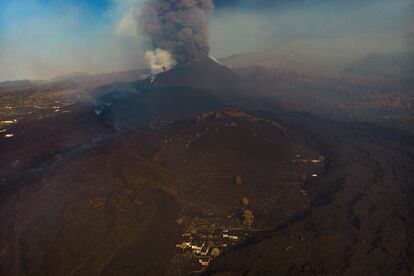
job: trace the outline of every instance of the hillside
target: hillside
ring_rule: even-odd
[[[69,94],[39,87],[28,87],[0,94],[9,104],[0,115],[0,220],[0,275],[154,275],[203,273],[214,275],[265,274],[296,275],[323,274],[328,275],[409,274],[413,269],[413,188],[411,184],[414,147],[412,135],[402,131],[377,126],[373,124],[322,119],[309,113],[292,111],[292,106],[255,94],[274,74],[255,74],[256,80],[241,70],[237,73],[212,61],[208,60],[172,70],[156,76],[125,83],[114,83],[96,87],[81,95],[88,97],[68,102],[61,101]],[[311,102],[312,94],[301,101],[315,104],[315,109],[324,105]],[[277,85],[282,85],[283,76],[278,75]],[[209,82],[207,75],[222,80]],[[241,92],[237,90],[239,83],[246,84]],[[315,93],[326,93],[315,88]],[[35,107],[37,100],[43,105]]]

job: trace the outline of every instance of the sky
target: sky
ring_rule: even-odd
[[[148,39],[139,33],[133,14],[134,7],[142,5],[143,0],[0,0],[0,81],[19,79],[47,79],[57,75],[80,71],[95,73],[134,69],[145,67],[143,56],[149,46]],[[413,18],[414,4],[409,0],[360,0],[340,0],[336,1],[320,0],[215,0],[216,9],[211,16],[210,37],[211,54],[216,57],[220,57],[252,51],[261,51],[296,37],[316,39],[342,39],[364,45],[364,51],[403,51],[405,46],[400,41],[401,37],[412,34],[414,29]]]

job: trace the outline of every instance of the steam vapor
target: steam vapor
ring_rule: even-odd
[[[168,70],[172,68],[176,65],[176,62],[170,52],[162,49],[157,48],[155,51],[147,51],[145,54],[145,58],[148,66],[151,70],[153,74],[157,74]]]
[[[149,0],[140,10],[135,11],[135,17],[144,34],[149,36],[152,42],[154,49],[158,49],[158,54],[161,54],[160,49],[170,52],[174,58],[178,65],[182,65],[190,62],[208,57],[210,49],[208,41],[208,15],[214,8],[212,0]],[[151,54],[157,53],[157,50]]]

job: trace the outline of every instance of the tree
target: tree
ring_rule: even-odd
[[[243,225],[248,226],[250,228],[252,225],[254,221],[254,217],[253,212],[248,209],[245,209],[243,213]]]
[[[221,254],[220,249],[216,248],[213,248],[210,254],[212,255],[210,256],[217,257]]]

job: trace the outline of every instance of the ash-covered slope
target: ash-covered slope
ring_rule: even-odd
[[[413,138],[369,125],[336,123],[303,115],[273,114],[262,112],[247,112],[232,107],[201,114],[191,119],[151,129],[133,128],[127,134],[116,132],[96,116],[87,105],[76,110],[72,106],[69,112],[40,119],[34,114],[11,128],[14,138],[0,140],[0,220],[0,275],[187,275],[195,270],[213,274],[294,275],[409,275],[413,258],[412,190]],[[187,248],[176,248],[188,242],[195,246],[211,245],[206,256]],[[250,228],[243,217],[247,209],[254,215]],[[210,253],[215,246],[222,254],[213,258]],[[183,95],[179,100],[192,102],[194,96]],[[209,260],[209,268],[201,267],[200,260]],[[159,104],[162,98],[147,104]]]
[[[201,89],[219,93],[222,96],[243,92],[245,88],[245,81],[239,74],[209,58],[207,59],[199,60],[194,62],[157,75],[153,78],[149,78],[142,82],[136,83],[140,87],[191,87],[197,89]]]
[[[408,275],[413,271],[413,174],[414,138],[407,134],[366,124],[332,122],[304,114],[290,113],[279,109],[277,114],[225,106],[247,106],[248,98],[239,93],[244,83],[237,74],[211,61],[207,60],[178,68],[144,81],[112,85],[97,92],[99,107],[89,104],[77,104],[43,110],[20,117],[15,124],[7,126],[7,131],[15,136],[0,139],[0,275],[187,275],[194,271],[222,275]],[[128,132],[116,131],[127,127]]]
[[[40,121],[34,117],[25,119],[25,129],[17,125],[11,129],[15,134],[14,140],[0,140],[1,148],[10,150],[0,152],[1,175],[0,212],[0,275],[147,275],[186,274],[200,267],[196,256],[182,254],[176,247],[188,229],[193,227],[202,233],[211,230],[218,231],[230,227],[243,228],[242,233],[250,231],[239,220],[244,208],[239,199],[246,196],[255,215],[255,228],[273,226],[289,212],[301,210],[307,198],[300,192],[302,185],[302,168],[290,162],[297,154],[316,159],[320,154],[304,144],[305,139],[289,126],[275,119],[232,109],[204,113],[192,119],[154,129],[136,129],[126,135],[116,133],[89,110],[87,106]],[[234,183],[235,176],[241,176],[244,181],[240,186]]]
[[[302,121],[302,135],[310,130],[318,141],[324,141],[333,154],[334,166],[322,177],[307,187],[315,192],[313,201],[306,209],[292,216],[281,224],[269,235],[263,238],[253,240],[215,260],[209,268],[208,275],[412,275],[414,271],[414,250],[413,243],[414,223],[412,214],[414,209],[412,201],[414,190],[411,184],[413,175],[412,169],[414,144],[412,137],[405,133],[368,124],[332,122],[295,114],[295,120]]]
[[[191,118],[202,112],[205,112],[216,109],[222,105],[209,91],[195,89],[187,87],[185,88],[172,87],[167,89],[159,88],[153,88],[133,93],[114,92],[104,96],[99,99],[99,106],[96,112],[109,123],[119,130],[126,129],[134,129],[142,127],[156,126],[160,124],[171,123],[178,120]]]
[[[205,59],[188,64],[134,83],[129,84],[135,91],[116,90],[98,98],[99,105],[98,112],[108,121],[122,128],[132,128],[146,126],[154,124],[192,118],[198,114],[231,105],[247,106],[253,103],[244,95],[245,89],[245,82],[243,78],[233,71],[211,59]],[[94,94],[99,95],[101,91],[95,90]]]

